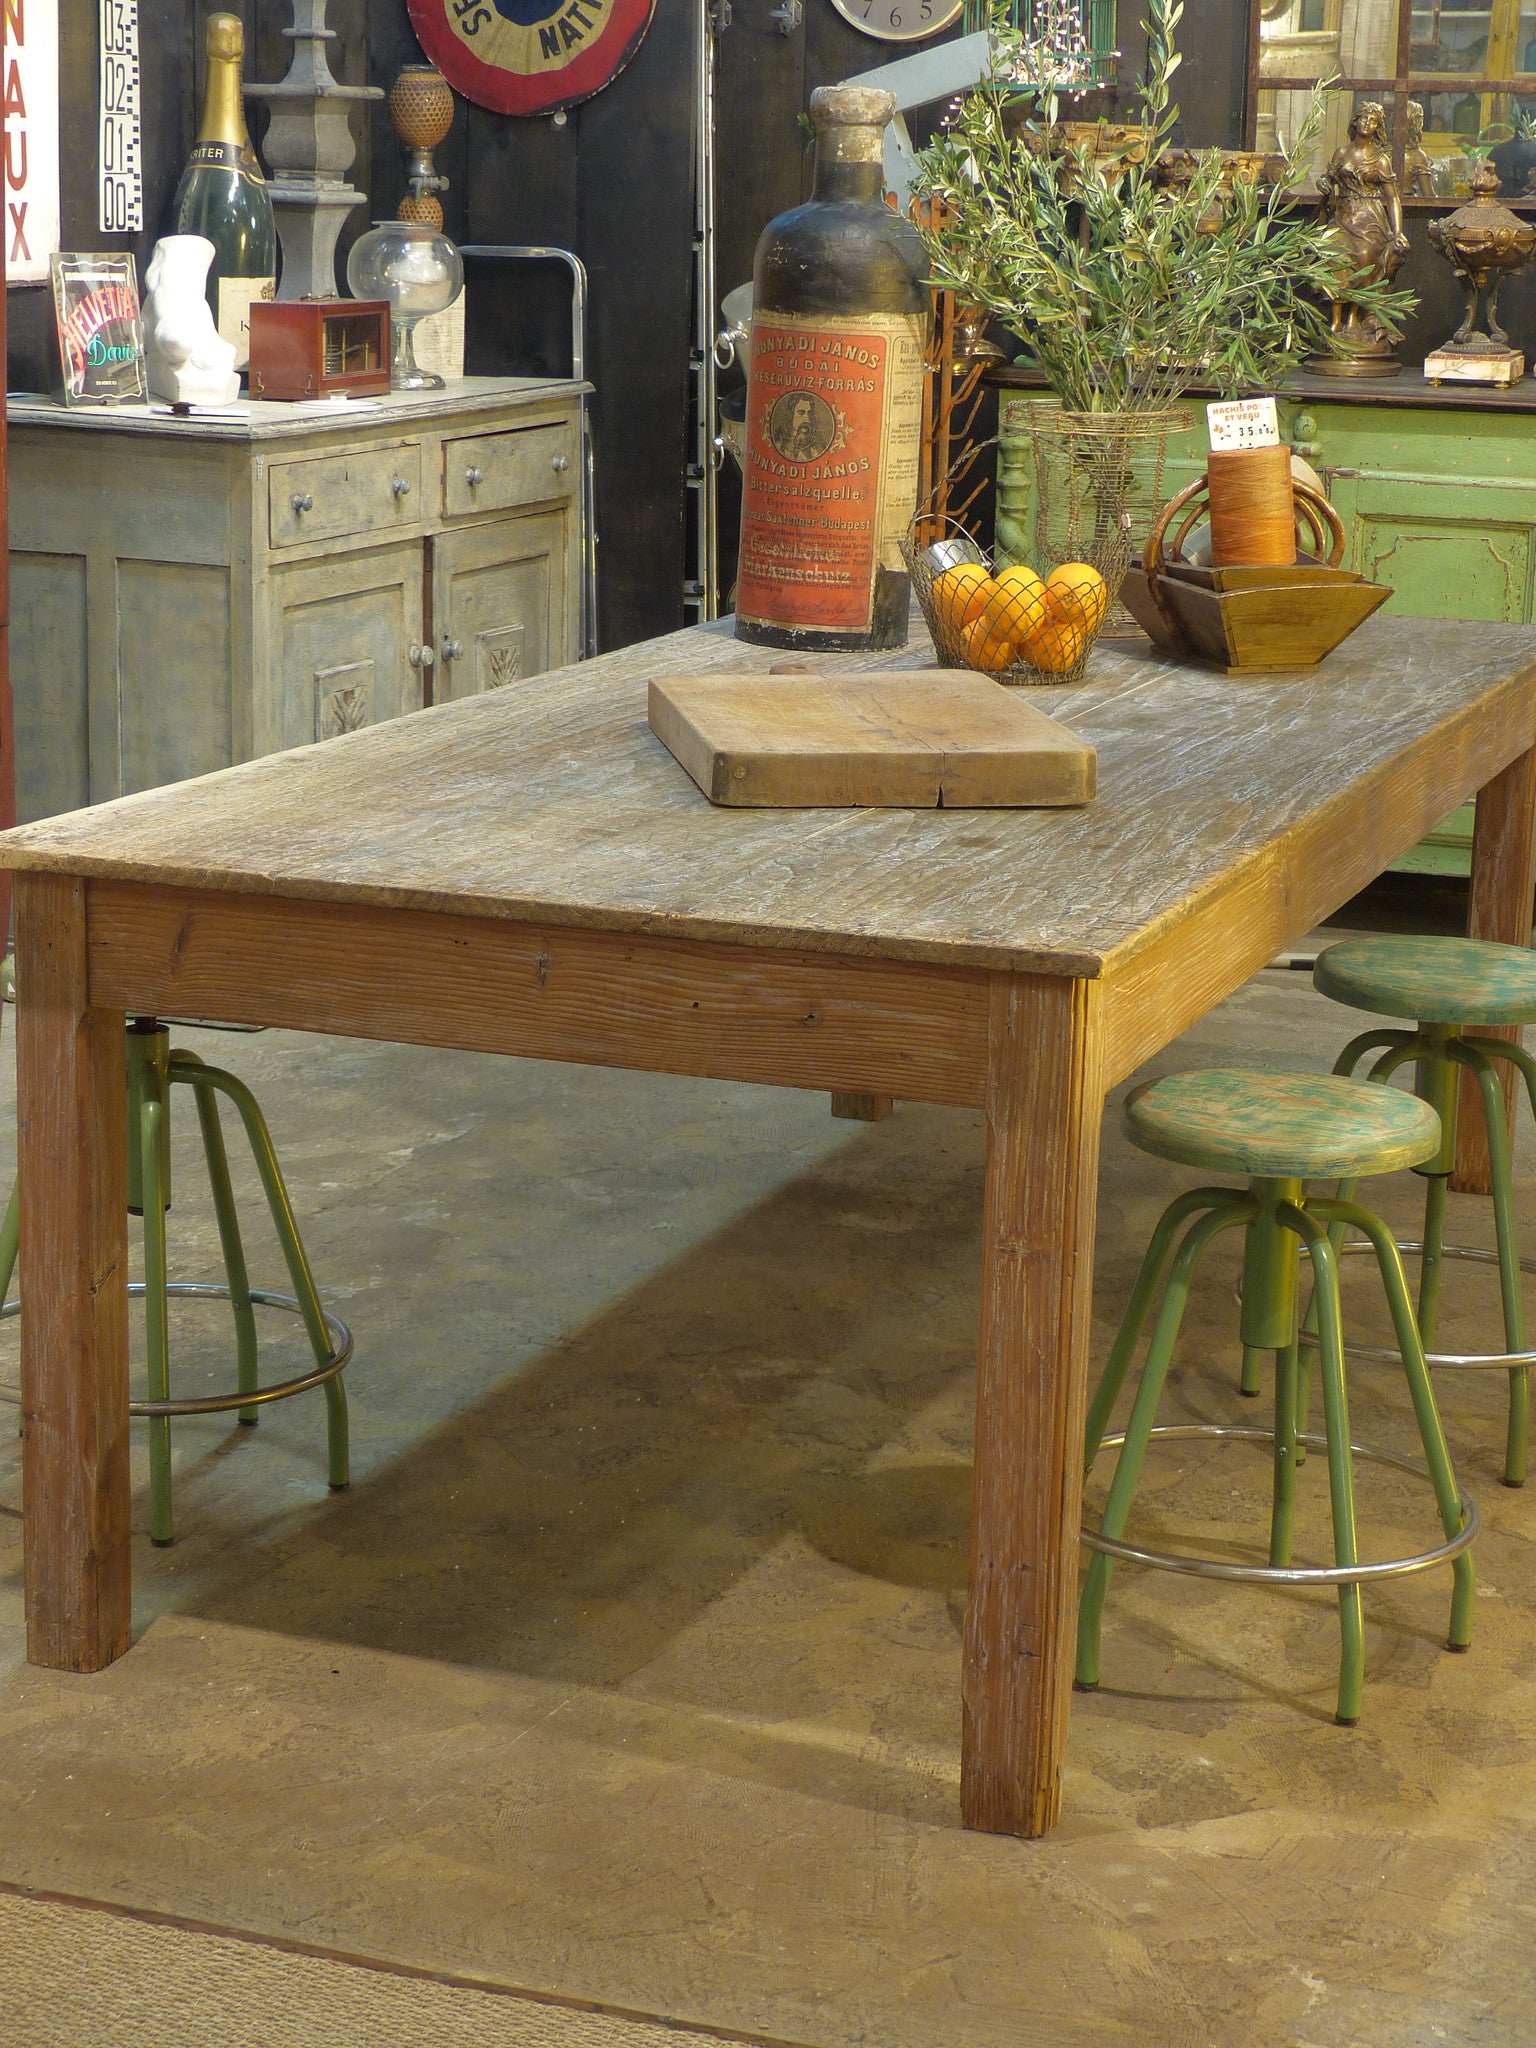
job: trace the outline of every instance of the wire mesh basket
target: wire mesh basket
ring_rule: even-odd
[[[985,553],[956,522],[928,517],[915,522],[901,546],[912,584],[942,666],[973,668],[1007,685],[1067,684],[1080,681],[1109,606],[1111,590],[1105,571],[1085,555],[1053,565],[1045,577],[1026,564],[1006,566],[995,576]],[[1127,566],[1116,546],[1106,557],[1117,590]]]

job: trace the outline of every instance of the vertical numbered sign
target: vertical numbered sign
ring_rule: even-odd
[[[58,42],[57,0],[4,0],[4,250],[8,283],[47,281],[51,255],[58,248],[60,236]]]
[[[106,234],[138,233],[143,229],[138,0],[100,0],[99,227]]]

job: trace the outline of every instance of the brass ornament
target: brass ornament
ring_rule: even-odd
[[[1495,198],[1500,182],[1496,167],[1485,157],[1474,164],[1471,175],[1472,200],[1445,218],[1430,221],[1427,232],[1432,245],[1450,264],[1467,297],[1466,316],[1441,352],[1473,356],[1502,356],[1510,352],[1509,336],[1496,321],[1497,294],[1504,279],[1523,267],[1536,249],[1536,227],[1520,218]],[[1488,331],[1484,333],[1477,325],[1479,299],[1484,297]]]

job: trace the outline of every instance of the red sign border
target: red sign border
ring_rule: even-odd
[[[546,114],[591,98],[612,80],[630,60],[653,20],[656,0],[614,0],[613,14],[596,41],[561,69],[527,75],[477,59],[447,22],[451,0],[407,0],[411,22],[425,53],[464,97],[495,112],[516,115]]]

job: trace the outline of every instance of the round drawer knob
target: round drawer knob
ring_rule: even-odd
[[[428,645],[413,645],[409,651],[409,662],[413,667],[430,669],[434,664],[434,650]]]
[[[461,641],[446,637],[442,644],[442,653],[445,660],[456,660],[461,656],[464,650]]]
[[[402,498],[408,494],[410,489],[410,483],[404,478],[398,476],[392,479],[391,488],[397,498]]]
[[[557,474],[562,474],[569,469],[569,458],[563,454],[558,454],[552,458],[552,470]]]
[[[479,485],[483,480],[483,472],[477,467],[468,467],[465,472],[465,480],[468,486],[473,487]]]
[[[297,514],[306,513],[313,509],[313,500],[311,493],[294,493],[291,499],[292,510]]]

